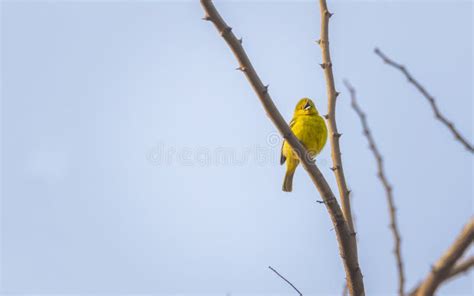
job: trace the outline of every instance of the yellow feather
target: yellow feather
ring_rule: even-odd
[[[314,158],[318,154],[319,154],[325,145],[327,140],[327,128],[324,119],[319,114],[313,102],[308,98],[303,98],[297,103],[292,120],[290,123],[290,127],[295,135],[305,147],[309,153],[308,157]],[[287,162],[287,169],[283,185],[283,191],[290,192],[292,191],[292,182],[294,173],[299,163],[298,156],[293,151],[289,144],[285,141],[282,147],[282,163]]]

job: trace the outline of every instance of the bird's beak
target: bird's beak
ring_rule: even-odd
[[[310,103],[308,102],[310,101],[307,101],[304,107],[304,110],[309,110],[311,107]]]

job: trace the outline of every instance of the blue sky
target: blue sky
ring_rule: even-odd
[[[280,143],[274,128],[242,73],[233,69],[238,65],[230,51],[211,24],[201,20],[203,12],[198,2],[110,1],[3,1],[1,5],[1,82],[2,138],[1,287],[3,293],[66,294],[249,295],[294,295],[294,291],[267,269],[270,264],[290,279],[306,295],[340,295],[344,276],[331,223],[318,193],[303,170],[298,168],[291,195],[280,191],[285,169],[278,164]],[[473,212],[472,157],[433,116],[425,99],[395,70],[383,64],[373,52],[375,45],[408,68],[437,99],[439,106],[469,140],[473,141],[473,2],[412,2],[330,1],[329,6],[335,14],[329,26],[336,87],[341,92],[337,112],[343,157],[348,183],[353,192],[353,207],[358,233],[360,262],[368,295],[388,295],[396,293],[396,272],[384,192],[375,175],[375,164],[341,81],[347,77],[357,90],[360,106],[367,112],[369,123],[385,160],[388,178],[393,185],[400,226],[408,289],[428,273],[430,266],[446,249]],[[216,2],[216,6],[238,36],[243,36],[244,46],[262,80],[270,85],[270,95],[288,121],[299,97],[312,97],[322,114],[326,112],[324,77],[320,68],[321,52],[314,40],[319,38],[319,7],[315,1]],[[443,295],[472,295],[472,274],[448,283],[439,291]],[[318,158],[319,167],[335,190],[328,145]]]

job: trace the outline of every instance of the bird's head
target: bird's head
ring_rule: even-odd
[[[317,110],[315,105],[311,99],[307,98],[302,98],[297,104],[295,108],[294,114],[295,116],[300,115],[319,115],[318,110]]]

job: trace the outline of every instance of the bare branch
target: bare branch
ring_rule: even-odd
[[[309,175],[319,192],[322,198],[330,216],[335,229],[339,247],[340,255],[344,264],[347,279],[350,291],[353,291],[352,295],[364,295],[364,288],[361,271],[359,266],[355,248],[353,246],[354,236],[345,220],[341,209],[332,191],[324,177],[314,162],[310,158],[304,156],[309,155],[304,147],[293,134],[288,125],[274,104],[267,89],[263,84],[258,76],[242,46],[229,27],[222,18],[210,0],[201,0],[201,4],[206,13],[205,19],[212,21],[218,31],[232,50],[241,67],[246,70],[243,72],[259,98],[267,114],[276,127],[300,158],[302,165]]]
[[[466,272],[471,268],[474,266],[474,256],[471,256],[467,258],[462,260],[461,260],[451,269],[448,275],[444,280],[444,281],[452,279]]]
[[[332,15],[329,11],[325,0],[320,0],[321,29],[320,38],[317,43],[320,45],[322,53],[322,64],[320,64],[324,72],[325,77],[328,102],[328,112],[327,117],[329,137],[331,144],[331,154],[333,166],[333,171],[335,175],[338,186],[338,190],[341,198],[341,203],[344,216],[349,226],[350,231],[355,233],[353,223],[349,195],[349,191],[346,182],[342,163],[340,146],[339,141],[341,135],[338,131],[336,121],[336,99],[339,94],[335,89],[334,77],[333,75],[329,44],[329,19]],[[356,247],[356,243],[354,241],[354,247]],[[357,256],[357,250],[355,252]]]
[[[411,295],[424,296],[429,296],[434,295],[434,293],[443,281],[468,269],[473,263],[463,262],[464,264],[459,268],[460,265],[455,265],[458,259],[462,256],[465,251],[474,240],[474,219],[471,218],[469,222],[464,227],[454,242],[435,264],[432,268],[431,272],[428,275],[418,287],[414,289]],[[463,270],[462,268],[467,268]]]
[[[301,296],[303,296],[303,294],[288,280],[272,267],[270,266],[268,266],[268,268],[278,275],[281,278],[286,282]]]
[[[387,64],[397,69],[403,73],[410,83],[414,85],[428,101],[430,104],[434,113],[436,119],[442,122],[451,132],[454,136],[466,149],[472,153],[474,153],[474,146],[465,138],[461,135],[459,131],[455,128],[454,124],[445,117],[439,110],[435,100],[433,96],[429,94],[427,90],[413,77],[403,65],[397,63],[390,59],[383,53],[377,48],[373,51]]]
[[[330,54],[329,39],[329,19],[333,14],[329,12],[327,5],[326,0],[319,0],[320,6],[321,27],[320,38],[317,42],[321,48],[322,54],[322,64],[320,64],[324,72],[328,101],[328,113],[326,117],[328,124],[328,129],[331,146],[331,156],[333,165],[332,169],[335,175],[339,193],[341,200],[342,210],[347,224],[352,235],[350,241],[352,248],[353,255],[357,260],[357,249],[356,234],[353,222],[349,193],[350,193],[346,183],[342,161],[339,140],[342,134],[338,132],[336,121],[336,99],[339,94],[335,88],[334,78],[332,68],[332,62]],[[360,295],[364,293],[363,283],[362,279],[351,279],[359,282],[357,286],[348,285],[351,295]]]
[[[397,262],[398,278],[398,295],[403,296],[404,294],[404,288],[405,280],[402,256],[401,253],[401,239],[398,227],[392,187],[388,181],[385,172],[382,156],[376,145],[368,124],[366,115],[359,106],[357,102],[355,89],[350,84],[348,81],[343,81],[350,94],[351,98],[351,105],[352,107],[359,117],[361,122],[364,134],[368,141],[370,150],[371,150],[377,163],[377,175],[385,189],[387,202],[390,216],[390,226],[394,240],[394,254]]]
[[[459,262],[451,269],[449,273],[441,282],[443,283],[447,281],[451,280],[459,276],[464,273],[467,273],[474,265],[474,255],[463,260],[459,260],[462,262]],[[420,287],[418,284],[412,291],[409,295],[412,296],[417,295],[417,294]]]

